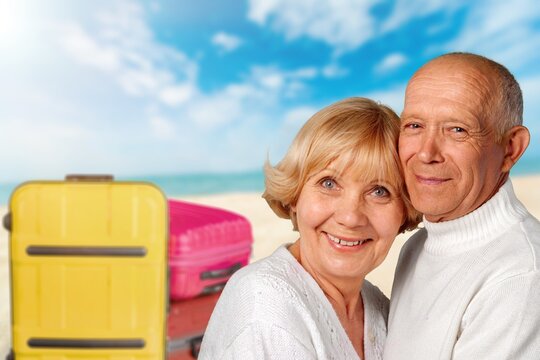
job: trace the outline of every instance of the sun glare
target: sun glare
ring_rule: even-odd
[[[24,18],[25,11],[22,7],[24,2],[9,0],[0,0],[0,47],[14,47],[21,38],[24,28],[26,22]]]

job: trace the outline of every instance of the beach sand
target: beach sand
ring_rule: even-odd
[[[278,218],[270,209],[258,193],[237,193],[206,196],[182,197],[183,200],[209,205],[230,210],[243,215],[248,218],[252,225],[254,240],[253,252],[251,261],[255,261],[269,255],[281,244],[295,241],[298,237],[297,233],[292,231],[292,227],[290,221]],[[9,349],[10,343],[10,327],[8,248],[8,233],[1,227],[0,232],[0,359],[5,357]],[[391,286],[395,267],[401,246],[410,235],[409,233],[399,235],[384,262],[376,269],[368,275],[368,279],[375,284],[386,294],[390,296]],[[520,177],[512,177],[513,182],[517,196],[525,205],[533,215],[540,219],[540,175]],[[1,218],[7,211],[7,206],[0,206],[0,214]]]

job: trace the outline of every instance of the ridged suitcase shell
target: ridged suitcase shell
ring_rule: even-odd
[[[106,181],[31,182],[23,184],[15,190],[10,201],[11,227],[10,242],[13,348],[16,360],[55,359],[165,359],[166,352],[167,271],[167,202],[161,191],[150,184]]]
[[[246,218],[238,214],[225,210],[187,202],[174,200],[169,200],[170,233],[169,244],[170,288],[170,297],[174,300],[185,299],[207,293],[211,293],[220,290],[231,275],[240,268],[248,264],[253,240],[251,225]]]

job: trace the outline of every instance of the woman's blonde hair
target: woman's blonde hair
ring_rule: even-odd
[[[275,213],[282,218],[291,219],[294,229],[297,230],[295,214],[291,209],[296,203],[304,185],[310,176],[322,170],[339,158],[334,165],[342,172],[351,167],[363,179],[367,181],[377,180],[389,183],[399,192],[405,205],[406,219],[399,231],[414,229],[418,224],[421,218],[419,213],[415,211],[411,204],[404,185],[402,170],[397,152],[397,145],[400,128],[400,119],[390,108],[366,98],[351,97],[327,106],[311,117],[299,131],[284,157],[277,165],[273,166],[267,161],[264,168],[266,189],[263,196]]]

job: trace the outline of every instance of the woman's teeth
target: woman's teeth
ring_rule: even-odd
[[[366,241],[368,240],[351,241],[353,242],[351,242],[340,239],[332,235],[327,233],[329,239],[338,244],[346,246],[351,246],[349,247],[360,245]]]

